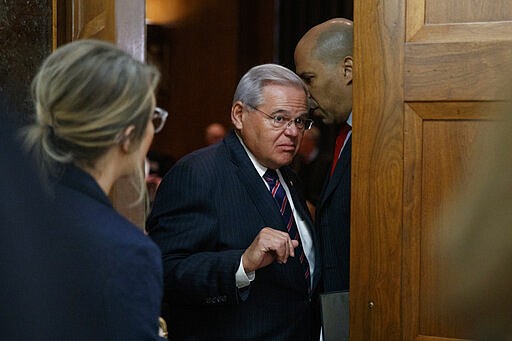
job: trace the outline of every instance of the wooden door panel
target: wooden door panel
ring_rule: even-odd
[[[98,0],[94,1],[86,0],[73,0],[71,2],[73,10],[72,35],[73,40],[85,38],[93,38],[115,42],[115,20],[114,1],[104,1]]]
[[[114,43],[128,52],[138,59],[144,60],[145,54],[145,0],[132,1],[116,0],[52,0],[53,11],[54,41],[54,47],[79,39],[96,39],[108,41]],[[136,203],[137,195],[134,179],[124,177],[115,183],[109,196],[112,201],[114,207],[117,211],[143,230],[147,207],[146,203]]]
[[[453,0],[422,0],[425,4],[425,21],[429,24],[452,23],[484,22],[507,21],[512,20],[512,3],[508,0],[473,0],[469,1]]]
[[[439,43],[422,43],[406,44],[405,49],[405,62],[404,95],[406,101],[426,100],[431,101],[462,101],[466,100],[481,101],[495,100],[497,95],[496,91],[504,85],[499,83],[500,76],[506,70],[512,69],[512,40],[504,42],[461,42]]]
[[[402,304],[403,310],[404,340],[436,340],[440,337],[461,339],[467,336],[465,322],[459,317],[450,315],[443,307],[441,298],[444,295],[440,286],[439,260],[436,256],[437,237],[441,214],[448,209],[458,187],[467,185],[464,180],[471,174],[470,166],[476,150],[486,131],[484,119],[493,118],[488,114],[500,107],[492,103],[481,104],[473,102],[453,103],[413,103],[405,106],[404,173],[404,192],[403,271]]]
[[[403,43],[405,39],[405,3],[401,0],[385,0],[386,10],[371,0],[354,1],[354,65],[353,132],[351,213],[350,340],[401,340],[401,312],[400,299],[402,248],[401,244],[402,222],[403,123],[403,107],[402,94],[403,70],[400,66],[403,61]],[[385,26],[384,20],[389,20],[390,24]]]
[[[454,24],[432,25],[423,26],[423,22],[412,20],[408,26],[408,42],[421,42],[425,41],[434,42],[466,42],[483,41],[498,41],[507,40],[511,37],[512,29],[512,24],[509,22],[480,23],[462,24]],[[417,25],[416,29],[413,25]]]
[[[512,40],[507,42],[491,42],[435,43],[407,44],[405,48],[405,58],[404,95],[406,101],[424,100],[431,101],[459,101],[463,100],[488,101],[497,99],[497,90],[503,87],[497,83],[504,70],[512,69]]]
[[[425,100],[431,101],[496,100],[496,90],[504,85],[498,82],[503,71],[512,69],[512,3],[507,0],[498,0],[491,3],[483,0],[463,2],[459,1],[431,0],[407,0],[407,14],[405,54],[404,60],[405,66],[404,90],[406,101]],[[499,20],[484,22],[482,18],[495,17],[496,12],[500,12]]]
[[[478,0],[487,4],[483,9],[473,1],[463,1],[455,0],[448,2],[441,0],[403,0],[407,2],[406,13],[406,42],[462,42],[467,41],[479,42],[497,40],[512,40],[512,3],[507,0],[498,0],[492,1]],[[445,9],[436,11],[437,6],[448,7],[458,7],[457,13],[449,12]],[[483,20],[483,18],[492,16],[495,11],[500,12],[499,19],[489,20]],[[494,10],[494,6],[501,9]]]
[[[53,5],[56,9],[56,13],[54,26],[57,28],[56,40],[58,45],[79,39],[90,38],[115,42],[116,38],[115,0],[53,0]]]
[[[442,305],[439,264],[440,260],[436,258],[436,240],[442,215],[457,189],[471,173],[471,160],[490,120],[502,110],[500,89],[503,71],[512,69],[512,3],[508,0],[489,1],[485,0],[360,0],[354,3],[354,23],[355,29],[353,131],[351,258],[351,313],[350,340],[390,340],[443,341],[470,338],[466,323],[460,317],[449,314]],[[394,167],[401,162],[402,168]]]

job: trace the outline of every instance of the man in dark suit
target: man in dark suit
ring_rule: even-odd
[[[309,89],[313,104],[314,114],[320,116],[325,124],[340,126],[330,174],[322,192],[317,206],[315,223],[320,239],[322,254],[322,288],[325,293],[349,289],[350,222],[351,137],[352,115],[352,75],[353,23],[346,19],[333,19],[316,26],[309,30],[301,39],[295,48],[295,56],[296,72],[305,82]]]
[[[241,78],[234,96],[231,113],[234,130],[225,137],[223,141],[185,156],[167,174],[160,185],[147,225],[149,235],[161,248],[164,265],[164,302],[165,316],[169,326],[169,338],[178,340],[238,340],[242,339],[265,340],[318,340],[319,332],[317,301],[319,270],[316,239],[305,202],[296,188],[297,179],[287,165],[291,162],[301,142],[304,130],[309,129],[307,88],[292,71],[274,64],[264,64],[251,69]],[[279,193],[285,193],[287,197],[279,199]],[[285,217],[291,205],[292,215]]]
[[[314,114],[322,118],[324,123],[335,126],[338,130],[332,163],[316,209],[315,227],[319,236],[322,262],[322,278],[321,283],[322,301],[322,312],[323,334],[326,340],[348,340],[349,329],[348,298],[350,266],[350,214],[351,168],[352,88],[352,77],[353,23],[346,19],[331,19],[310,29],[297,44],[294,55],[297,74],[302,78],[309,88]]]

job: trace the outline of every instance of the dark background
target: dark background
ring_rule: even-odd
[[[238,0],[206,0],[204,4],[203,11],[199,10],[189,17],[170,23],[148,25],[148,42],[149,60],[158,64],[164,74],[158,97],[159,105],[167,109],[170,113],[169,121],[163,131],[156,136],[152,148],[153,152],[166,155],[176,160],[187,153],[204,146],[203,133],[206,126],[213,121],[219,122],[230,128],[230,110],[233,93],[240,77],[251,67],[259,64],[272,62],[280,64],[294,70],[293,55],[296,43],[309,28],[331,18],[342,17],[353,19],[353,1],[339,0]],[[329,148],[334,133],[317,120],[315,122],[322,132],[322,147]]]
[[[204,128],[210,123],[216,121],[230,128],[230,110],[232,97],[238,80],[249,68],[258,64],[273,62],[294,69],[293,57],[294,47],[300,38],[309,28],[330,18],[343,17],[352,19],[353,7],[352,0],[173,0],[173,2],[192,8],[187,15],[171,22],[147,23],[147,60],[160,68],[163,75],[157,97],[158,105],[169,111],[170,115],[167,123],[162,132],[155,136],[152,151],[175,160],[204,145]],[[19,125],[27,123],[33,113],[30,95],[30,83],[40,64],[52,49],[52,0],[24,1],[7,0],[0,2],[0,39],[2,46],[0,50],[0,95],[10,92],[4,114]],[[329,141],[331,133],[319,122],[315,122],[325,134],[322,141]]]

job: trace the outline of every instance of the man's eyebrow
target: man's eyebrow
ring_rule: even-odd
[[[271,113],[271,115],[280,114],[287,116],[291,116],[293,114],[289,111],[284,109],[277,109]],[[301,112],[300,112],[298,117],[308,116],[309,115],[309,111],[305,110],[307,111]]]
[[[291,114],[288,110],[284,109],[278,109],[274,110],[271,114],[278,114],[291,115]]]

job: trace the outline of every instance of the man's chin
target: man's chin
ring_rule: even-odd
[[[279,157],[279,158],[273,160],[273,167],[269,167],[272,168],[280,168],[280,167],[289,165],[292,163],[293,159],[296,154],[295,152],[291,152],[289,153],[282,153]]]
[[[329,114],[319,107],[315,109],[315,110],[313,113],[314,116],[320,118],[323,123],[326,124],[331,125],[329,124],[334,124],[334,119]]]
[[[335,123],[334,119],[330,117],[322,116],[322,118],[321,119],[324,124],[329,125],[335,124]]]

